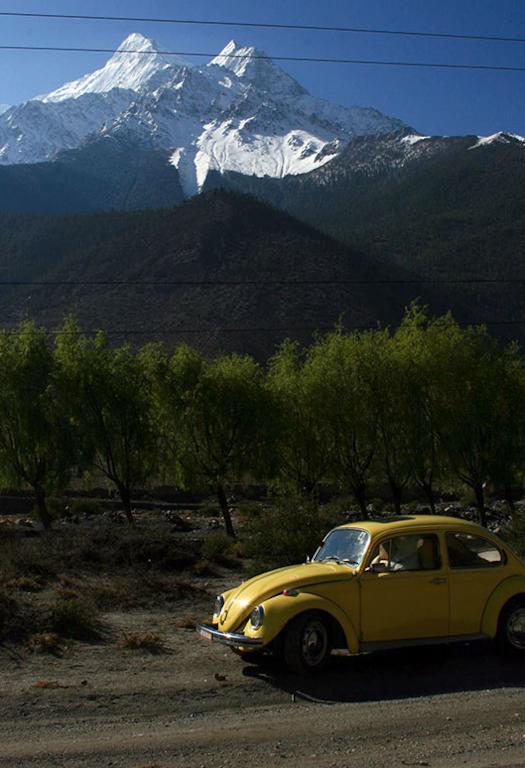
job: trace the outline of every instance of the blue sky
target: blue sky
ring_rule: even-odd
[[[0,10],[197,18],[374,27],[525,37],[525,0],[519,0],[381,0],[265,0],[265,3],[235,0],[103,0],[0,0]],[[525,134],[525,113],[523,105],[525,73],[452,71],[292,63],[283,66],[312,93],[347,105],[371,106],[400,118],[422,132],[438,134],[491,133],[502,129]],[[89,22],[0,18],[0,44],[116,47],[130,32],[137,31],[155,39],[167,50],[219,51],[232,36],[240,43],[253,44],[266,50],[268,54],[415,60],[525,66],[525,44],[474,42],[399,38],[368,35],[280,31],[109,22]],[[101,65],[107,56],[99,54],[29,53],[0,51],[0,103],[16,103],[50,90]]]

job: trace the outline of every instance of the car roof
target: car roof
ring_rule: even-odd
[[[467,520],[450,516],[428,515],[402,515],[376,518],[338,526],[340,528],[356,528],[367,531],[373,536],[379,535],[383,533],[411,531],[411,529],[432,528],[439,530],[449,529],[461,530],[479,535],[492,535],[488,530],[477,524]]]

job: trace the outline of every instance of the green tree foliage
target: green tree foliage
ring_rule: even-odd
[[[68,319],[57,336],[55,355],[64,399],[68,402],[77,436],[94,466],[114,484],[120,496],[128,522],[132,526],[131,489],[146,483],[157,469],[157,437],[154,427],[149,389],[141,359],[127,347],[110,348],[104,333],[98,333],[94,339],[80,333],[77,324]]]
[[[439,350],[456,326],[450,315],[431,320],[424,309],[414,303],[408,310],[392,341],[395,357],[404,389],[403,396],[406,402],[403,408],[407,458],[411,468],[412,481],[425,493],[433,513],[435,509],[435,484],[438,479],[446,480],[446,463],[443,448],[439,438],[436,402],[439,392],[439,380],[444,360],[440,358]]]
[[[52,353],[47,344],[45,332],[38,330],[30,323],[22,323],[14,332],[0,332],[0,473],[4,484],[21,487],[28,486],[33,490],[40,519],[44,529],[50,529],[53,523],[46,502],[47,495],[61,490],[66,486],[77,457],[71,428],[57,383]]]
[[[43,526],[52,526],[45,497],[66,487],[72,471],[96,466],[118,489],[128,520],[132,525],[131,490],[163,475],[181,486],[198,490],[210,487],[217,495],[229,536],[235,535],[226,494],[233,485],[249,480],[274,481],[291,497],[298,493],[314,503],[321,482],[352,492],[366,517],[369,483],[388,481],[398,514],[406,487],[422,489],[434,510],[436,490],[467,486],[475,496],[481,523],[486,524],[486,488],[503,492],[512,510],[512,490],[522,482],[525,458],[525,370],[519,350],[513,345],[503,348],[481,327],[462,327],[449,315],[431,319],[423,308],[413,304],[395,333],[382,329],[348,334],[339,329],[319,339],[307,350],[290,341],[284,342],[264,369],[250,357],[233,354],[210,359],[184,344],[170,354],[156,344],[135,352],[127,347],[111,348],[102,333],[87,338],[73,320],[65,321],[52,350],[44,333],[26,322],[13,332],[0,333],[0,481],[5,486],[32,487]]]
[[[263,450],[269,451],[270,425],[272,421],[271,402],[265,386],[263,372],[259,365],[250,357],[237,355],[222,356],[212,360],[207,360],[186,346],[181,346],[169,360],[155,347],[145,353],[150,371],[154,373],[156,395],[164,434],[163,442],[168,446],[168,458],[173,461],[179,481],[187,487],[211,487],[216,492],[228,535],[235,535],[227,498],[228,486],[243,479],[248,474],[254,476],[261,461]]]
[[[294,489],[310,494],[314,492],[320,481],[327,477],[331,463],[330,434],[319,389],[319,379],[315,363],[307,359],[297,343],[285,341],[269,362],[268,385],[275,404],[278,427],[275,447],[275,459],[276,475],[282,483],[291,485]]]
[[[516,427],[512,422],[513,411],[517,423],[521,421],[523,368],[514,346],[502,350],[482,326],[462,329],[451,320],[434,348],[435,362],[435,394],[436,422],[440,441],[451,470],[460,481],[472,490],[475,496],[481,523],[486,526],[485,491],[488,484],[502,480],[509,485],[519,453],[514,462],[509,454],[514,454],[517,442],[509,434]],[[503,393],[513,396],[508,400]]]
[[[376,392],[378,385],[377,379],[382,350],[388,340],[388,335],[381,331],[346,334],[339,330],[319,340],[311,350],[306,365],[309,380],[315,383],[313,387],[316,405],[312,413],[317,413],[321,427],[319,453],[324,461],[329,460],[328,476],[344,491],[350,489],[359,505],[363,517],[367,518],[367,488],[378,445],[378,424],[379,412]]]

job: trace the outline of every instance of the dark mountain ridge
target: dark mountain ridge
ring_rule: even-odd
[[[346,327],[367,327],[398,322],[407,304],[422,292],[418,286],[403,284],[408,275],[401,269],[382,267],[359,251],[348,248],[284,213],[255,199],[236,193],[217,191],[196,197],[173,209],[133,213],[112,213],[58,217],[7,215],[0,216],[0,280],[23,280],[71,284],[50,286],[3,286],[0,298],[0,320],[8,325],[28,317],[52,329],[72,311],[86,328],[104,328],[135,344],[154,339],[192,342],[208,350],[235,349],[265,357],[284,336],[309,341],[315,329],[332,328],[340,319]],[[436,311],[443,311],[446,302],[427,292],[422,298],[431,302]],[[117,285],[131,280],[137,285]]]

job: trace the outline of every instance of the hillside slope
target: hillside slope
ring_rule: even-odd
[[[480,141],[478,137],[422,138],[403,132],[384,137],[366,137],[353,140],[344,153],[325,167],[305,176],[280,180],[243,177],[236,174],[212,175],[207,186],[242,190],[279,206],[293,215],[352,247],[369,253],[382,264],[399,266],[424,279],[442,281],[507,280],[511,283],[449,285],[450,305],[456,312],[463,308],[470,320],[500,323],[525,318],[521,284],[512,281],[525,278],[525,145],[522,138],[501,134]],[[509,324],[505,335],[525,337],[525,325],[519,328]],[[494,325],[498,332],[506,330],[503,325]]]
[[[349,249],[282,212],[247,196],[217,191],[196,197],[171,210],[62,217],[0,216],[0,280],[82,281],[103,283],[98,285],[4,286],[0,289],[0,322],[10,324],[27,317],[53,328],[66,313],[74,312],[85,326],[124,332],[116,338],[139,343],[153,339],[195,342],[207,350],[236,349],[265,357],[285,335],[309,341],[315,328],[330,328],[341,319],[346,327],[372,327],[378,322],[397,323],[407,303],[421,292],[417,286],[377,282],[404,279],[402,270],[382,268],[356,250]],[[120,281],[154,281],[157,285],[110,285]],[[428,294],[424,296],[440,312],[446,305]],[[207,281],[208,285],[172,285],[177,281]]]
[[[177,170],[168,163],[168,153],[121,137],[117,139],[108,136],[101,139],[94,139],[78,149],[60,153],[54,162],[0,166],[0,211],[31,213],[68,213],[157,208],[174,205],[182,201],[183,195]]]

